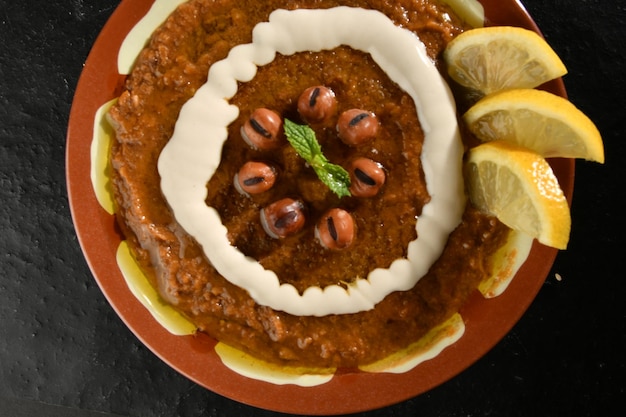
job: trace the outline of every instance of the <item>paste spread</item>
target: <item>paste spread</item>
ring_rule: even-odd
[[[241,84],[230,102],[239,109],[237,119],[230,124],[215,173],[206,184],[206,205],[216,209],[233,246],[302,293],[307,287],[349,286],[352,280],[406,257],[408,244],[417,238],[416,227],[423,208],[431,199],[420,161],[425,135],[414,101],[365,53],[344,45],[328,50],[278,54],[273,61],[259,68],[253,79]],[[458,226],[449,237],[441,256],[412,288],[387,294],[375,307],[350,314],[302,315],[292,314],[255,301],[248,291],[228,281],[208,259],[198,241],[178,223],[162,191],[157,164],[162,151],[172,136],[182,107],[206,82],[210,66],[224,59],[235,46],[251,43],[253,28],[277,9],[325,9],[337,6],[334,0],[270,0],[262,2],[222,0],[192,0],[181,5],[156,32],[138,58],[119,99],[108,114],[117,134],[111,155],[118,222],[133,254],[160,295],[204,332],[221,341],[270,362],[311,367],[353,367],[374,362],[408,346],[457,312],[491,269],[490,257],[506,240],[507,228],[467,206]],[[256,108],[270,108],[284,118],[303,121],[297,110],[298,97],[310,86],[326,85],[337,95],[337,115],[350,108],[366,109],[377,116],[381,127],[373,142],[354,148],[336,139],[336,118],[326,123],[311,123],[327,158],[343,165],[359,156],[379,161],[387,174],[385,183],[376,196],[365,198],[335,196],[316,176],[289,145],[268,151],[255,149],[241,138],[241,128]],[[399,26],[416,33],[435,64],[447,42],[467,27],[448,7],[433,0],[352,0],[341,5],[378,10]],[[303,200],[308,217],[302,230],[283,239],[266,234],[259,213],[272,202],[286,196]],[[315,225],[324,212],[339,206],[353,214],[357,236],[346,250],[328,250],[315,237]],[[279,181],[267,192],[252,196],[239,191],[232,180],[243,165],[250,160],[267,162],[276,168]]]

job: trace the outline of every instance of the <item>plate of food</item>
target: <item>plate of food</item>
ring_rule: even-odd
[[[419,395],[459,374],[492,348],[520,318],[540,289],[558,252],[568,244],[575,157],[603,162],[602,141],[592,123],[567,101],[561,78],[567,71],[518,1],[350,0],[236,2],[232,0],[121,1],[94,44],[78,83],[69,122],[67,145],[67,183],[73,219],[81,247],[98,284],[118,315],[142,342],[172,368],[211,391],[259,408],[302,414],[343,414],[378,408]]]

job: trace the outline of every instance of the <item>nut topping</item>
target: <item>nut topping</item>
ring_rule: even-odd
[[[340,116],[337,123],[337,129],[339,137],[345,144],[352,146],[359,146],[373,139],[376,135],[378,131],[379,125],[378,119],[374,113],[365,110],[357,109],[353,109],[343,112]]]
[[[283,238],[296,233],[302,229],[305,223],[306,219],[304,212],[305,208],[303,203],[298,200],[294,200],[290,198],[284,198],[269,205],[262,209],[260,215],[261,224],[268,235],[273,238]]]
[[[281,140],[280,136],[282,128],[282,118],[275,112],[265,108],[259,108],[254,110],[246,122],[241,129],[242,138],[254,149],[267,150],[274,149],[281,145]]]
[[[263,162],[249,161],[242,166],[234,178],[234,186],[239,192],[245,195],[251,195],[263,193],[271,188],[274,184],[277,177],[277,170],[272,166]]]
[[[354,160],[351,164],[349,171],[351,180],[350,191],[353,196],[360,197],[372,197],[376,195],[384,184],[386,180],[386,174],[382,165],[379,163],[370,159],[361,157]]]
[[[298,111],[302,118],[309,122],[320,122],[328,119],[336,113],[337,104],[334,92],[330,88],[323,86],[314,86],[307,89],[301,94],[298,100]]]
[[[342,209],[334,208],[325,213],[319,221],[315,231],[316,236],[324,247],[333,250],[340,250],[349,247],[353,242],[356,232],[354,220],[351,214]]]

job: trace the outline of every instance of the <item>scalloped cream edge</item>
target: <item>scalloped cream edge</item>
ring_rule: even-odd
[[[434,64],[427,55],[423,44],[415,34],[397,26],[385,15],[379,11],[341,6],[329,9],[276,10],[270,14],[269,22],[260,23],[253,29],[253,43],[233,47],[227,58],[212,65],[206,82],[182,108],[173,135],[161,153],[158,163],[162,191],[178,223],[200,243],[207,258],[220,274],[232,283],[246,290],[258,304],[299,316],[318,316],[355,313],[371,309],[391,292],[409,290],[423,277],[442,252],[449,235],[459,224],[465,205],[462,171],[463,148],[457,124],[455,103],[447,86]],[[431,199],[424,207],[416,225],[418,238],[408,244],[408,258],[395,260],[390,267],[374,269],[366,279],[358,278],[346,289],[337,285],[307,288],[301,296],[293,285],[280,283],[277,275],[232,246],[227,237],[227,231],[215,209],[206,205],[206,185],[220,162],[222,145],[228,137],[227,128],[238,116],[238,108],[227,101],[236,94],[239,82],[248,82],[256,75],[257,67],[272,62],[276,54],[291,55],[297,52],[331,49],[341,45],[346,45],[370,54],[376,63],[405,91],[413,98],[425,135],[421,161]]]

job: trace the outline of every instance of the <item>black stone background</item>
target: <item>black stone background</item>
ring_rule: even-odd
[[[137,340],[108,305],[87,268],[76,238],[68,209],[64,165],[66,125],[75,86],[92,43],[119,0],[0,0],[0,416],[95,416],[99,412],[127,416],[275,416],[279,414],[242,405],[209,392],[171,370]],[[625,379],[626,331],[624,237],[623,193],[625,189],[626,60],[624,56],[626,11],[625,0],[525,0],[525,4],[571,72],[564,80],[571,100],[596,122],[605,140],[607,163],[602,165],[578,161],[573,206],[573,230],[569,249],[560,254],[538,297],[520,322],[492,351],[456,378],[417,398],[362,416],[622,416],[626,410]]]

